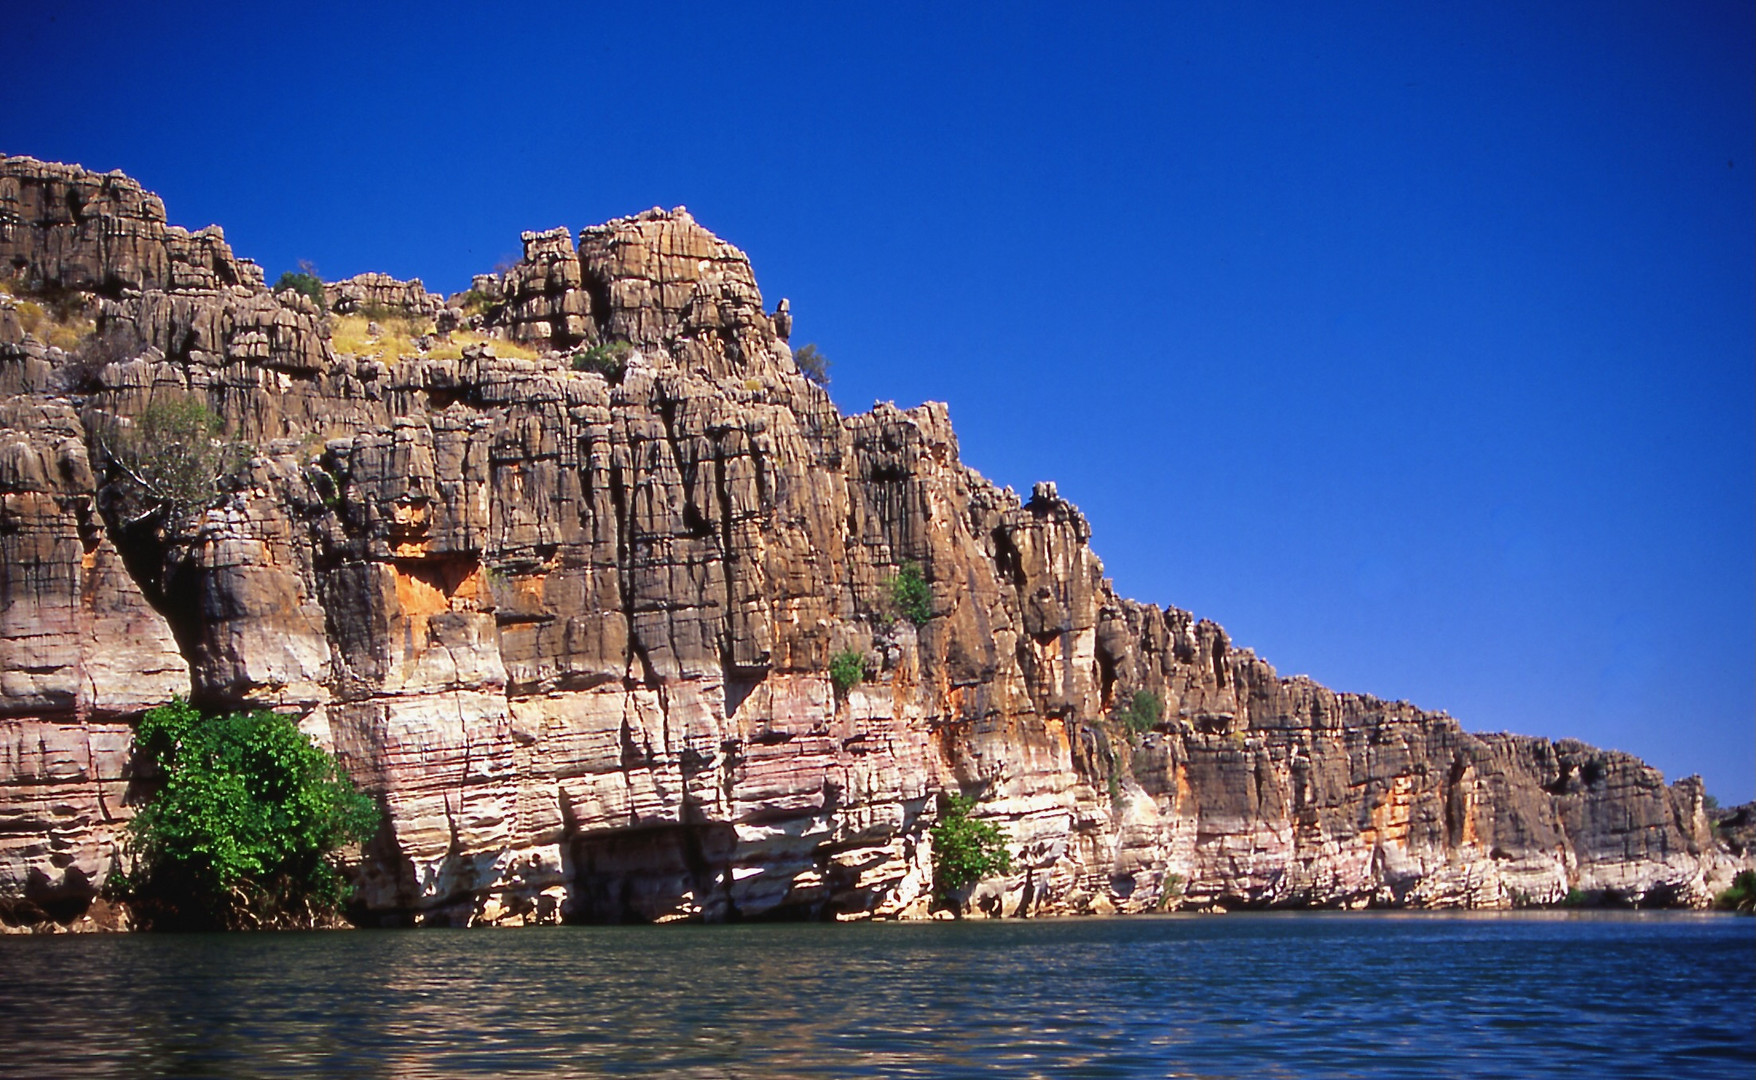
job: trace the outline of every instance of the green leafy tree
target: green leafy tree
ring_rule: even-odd
[[[1720,909],[1749,914],[1756,912],[1756,870],[1744,870],[1735,875],[1731,887],[1723,891],[1716,897],[1714,906]]]
[[[288,290],[299,293],[307,297],[317,306],[320,311],[327,312],[327,303],[324,291],[324,283],[311,262],[301,260],[298,271],[283,272],[272,291],[277,293]]]
[[[863,681],[867,676],[865,659],[862,653],[856,650],[850,649],[838,652],[830,658],[829,673],[838,693],[844,695],[855,685]]]
[[[1138,736],[1154,728],[1162,721],[1164,705],[1157,694],[1144,689],[1136,691],[1126,706],[1113,712],[1112,716],[1131,736]]]
[[[346,882],[337,865],[340,849],[369,839],[379,824],[379,811],[288,716],[265,711],[208,716],[181,700],[147,712],[136,733],[136,751],[162,776],[162,786],[130,824],[134,870],[124,885],[135,912],[149,925],[162,928],[231,928],[310,926],[334,917],[346,898]]]
[[[913,560],[903,562],[897,572],[885,581],[886,598],[890,607],[898,614],[918,626],[927,623],[932,615],[932,593],[930,587],[923,577],[920,566]]]
[[[806,343],[793,352],[793,360],[800,373],[811,382],[826,389],[830,383],[829,371],[831,364],[827,358],[813,343]]]
[[[959,795],[941,795],[939,819],[930,831],[935,890],[936,895],[944,902],[959,903],[958,895],[984,878],[1010,872],[1012,863],[1004,832],[994,823],[977,820],[971,816],[976,804],[974,799]]]

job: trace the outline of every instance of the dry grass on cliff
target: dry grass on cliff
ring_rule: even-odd
[[[331,317],[332,345],[336,352],[362,357],[373,356],[386,360],[418,355],[412,339],[423,331],[411,325],[411,321],[386,319],[379,324],[362,315],[342,315]],[[379,329],[373,333],[374,324]]]
[[[535,359],[541,354],[528,346],[470,331],[454,331],[447,342],[435,342],[432,348],[423,352],[416,347],[414,339],[432,333],[433,322],[402,317],[391,317],[376,321],[379,333],[371,333],[375,321],[364,315],[334,315],[331,320],[332,345],[337,353],[385,360],[421,356],[437,359],[458,359],[465,348],[472,345],[489,345],[496,356],[520,359]]]
[[[41,298],[25,298],[15,281],[9,276],[0,275],[0,292],[13,298],[12,306],[23,331],[47,345],[71,352],[96,331],[95,321],[86,315],[83,300],[75,293],[66,294],[59,303]]]

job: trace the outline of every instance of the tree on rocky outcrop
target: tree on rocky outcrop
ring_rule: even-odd
[[[162,786],[130,824],[134,871],[112,885],[127,898],[140,923],[159,929],[311,927],[335,920],[348,890],[337,856],[345,846],[364,842],[379,826],[379,810],[289,716],[266,711],[208,716],[181,700],[147,712],[135,736],[136,753],[162,777]]]
[[[273,292],[293,291],[309,298],[318,309],[326,312],[328,308],[323,281],[309,261],[301,260],[298,271],[288,271],[283,273],[274,286]]]
[[[966,796],[945,794],[941,796],[939,818],[930,831],[935,892],[937,899],[961,911],[964,892],[985,878],[1010,872],[1012,864],[1004,833],[995,823],[977,820],[971,816],[976,804],[974,799]]]
[[[806,343],[793,352],[793,360],[800,373],[808,380],[821,387],[827,388],[830,382],[829,370],[832,364],[814,344]]]
[[[885,604],[893,616],[900,616],[919,626],[928,622],[932,615],[932,593],[918,563],[910,560],[902,563],[895,574],[884,580]]]
[[[829,668],[830,676],[838,694],[844,696],[851,688],[864,680],[868,675],[864,655],[857,650],[847,649],[839,652],[831,657]]]
[[[1162,720],[1164,707],[1162,699],[1155,693],[1143,689],[1135,692],[1126,705],[1113,711],[1112,717],[1131,736],[1139,736],[1155,728]]]
[[[223,421],[194,396],[179,396],[157,399],[130,422],[115,420],[99,424],[98,440],[128,490],[127,526],[158,516],[169,526],[213,504],[248,464],[251,450],[239,441],[223,438]]]

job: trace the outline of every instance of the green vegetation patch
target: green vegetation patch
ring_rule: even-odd
[[[856,650],[849,649],[838,652],[832,656],[829,665],[829,674],[838,694],[845,695],[852,687],[865,680],[868,675],[864,655]]]
[[[299,271],[285,271],[277,281],[272,291],[276,293],[289,290],[302,294],[311,300],[321,312],[328,312],[327,303],[324,291],[324,282],[310,263],[301,261]]]
[[[1156,728],[1163,718],[1164,703],[1156,693],[1144,689],[1136,691],[1126,705],[1113,711],[1112,718],[1132,736],[1138,736]]]
[[[971,816],[976,804],[974,798],[958,795],[942,795],[939,819],[930,831],[935,891],[942,901],[955,902],[957,894],[973,886],[984,878],[1010,872],[1013,865],[1004,834],[994,823],[977,820]]]
[[[1732,885],[1717,896],[1714,905],[1718,909],[1748,914],[1756,913],[1756,870],[1742,870],[1734,877]]]
[[[571,358],[572,370],[584,372],[595,372],[604,376],[607,381],[614,383],[620,380],[634,351],[632,345],[625,341],[613,341],[596,344],[573,354]]]
[[[884,584],[886,601],[895,614],[908,620],[918,626],[923,625],[931,619],[933,612],[931,588],[923,577],[919,564],[911,560],[903,562],[895,574],[885,580]]]
[[[347,886],[338,866],[338,853],[346,846],[363,842],[378,829],[378,808],[288,716],[265,711],[208,716],[183,701],[148,711],[135,734],[136,752],[162,776],[163,785],[130,824],[134,873],[111,884],[126,896],[142,922],[154,928],[189,929],[314,926],[335,917],[346,898]]]

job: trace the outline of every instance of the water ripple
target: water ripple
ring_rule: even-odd
[[[1306,914],[961,924],[698,927],[0,939],[0,1035],[7,1075],[107,1077],[679,1077],[721,1080],[841,1077],[1295,1077],[1750,1076],[1756,1061],[1756,920],[1646,914],[1495,917]]]

